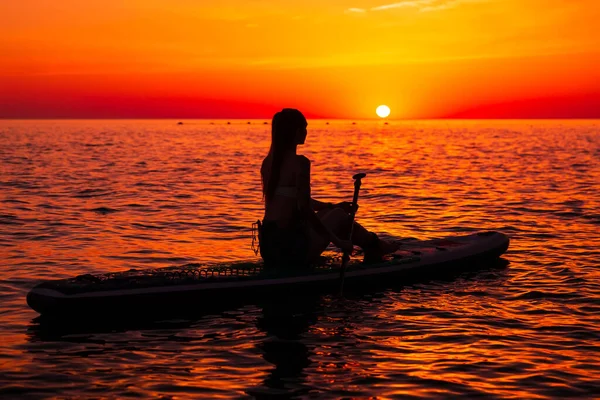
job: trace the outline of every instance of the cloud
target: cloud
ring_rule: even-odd
[[[422,12],[428,12],[439,11],[454,8],[464,3],[481,3],[487,0],[453,0],[449,1],[435,5],[429,6],[424,7],[419,10]]]
[[[350,8],[344,11],[347,13],[365,13],[366,11],[365,9],[357,8]]]
[[[491,0],[405,0],[373,7],[367,10],[359,8],[350,8],[344,11],[347,13],[364,13],[368,11],[383,11],[392,9],[407,8],[413,8],[417,9],[421,12],[426,12],[439,11],[456,7],[464,3],[479,3],[493,1]]]
[[[369,10],[376,11],[398,8],[414,8],[423,6],[427,6],[436,2],[436,0],[407,0],[384,5],[373,7]]]

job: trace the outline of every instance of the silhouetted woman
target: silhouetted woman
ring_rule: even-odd
[[[346,240],[350,230],[350,222],[349,213],[353,205],[349,201],[336,204],[321,202],[311,198],[310,171],[310,161],[307,157],[297,154],[297,146],[304,144],[307,134],[307,121],[301,112],[295,109],[286,108],[274,115],[272,122],[272,139],[269,152],[262,164],[261,171],[265,209],[260,237],[260,252],[267,266],[290,266],[301,267],[318,260],[320,255],[331,242],[336,246],[351,253],[353,243],[363,248],[365,252],[365,262],[378,262],[385,253],[395,250],[394,246],[379,239],[376,234],[368,231],[355,222],[352,241]]]

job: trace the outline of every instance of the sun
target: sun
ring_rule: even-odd
[[[386,105],[381,105],[377,107],[376,112],[376,113],[379,117],[384,118],[388,117],[390,114],[390,108]]]

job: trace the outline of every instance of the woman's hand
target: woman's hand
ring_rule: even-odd
[[[333,205],[334,208],[342,208],[345,212],[349,214],[353,212],[355,213],[358,209],[358,205],[354,206],[353,203],[349,202],[341,202]]]

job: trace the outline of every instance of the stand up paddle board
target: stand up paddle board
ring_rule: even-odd
[[[182,266],[145,270],[134,270],[96,275],[85,274],[72,278],[42,282],[30,290],[27,296],[28,305],[42,315],[57,315],[70,318],[87,317],[101,314],[116,315],[127,315],[152,314],[183,307],[199,309],[210,303],[235,299],[248,301],[267,296],[275,301],[281,296],[291,296],[297,293],[324,291],[336,292],[340,285],[340,258],[327,258],[324,263],[302,270],[290,270],[284,266],[280,268],[265,269],[262,263],[235,263],[212,265],[189,264]],[[356,260],[350,261],[345,271],[345,290],[372,284],[388,284],[402,282],[403,277],[421,275],[431,278],[469,268],[499,258],[509,247],[509,238],[503,233],[488,231],[474,234],[430,240],[400,240],[399,250],[385,257],[384,262],[366,265]]]

